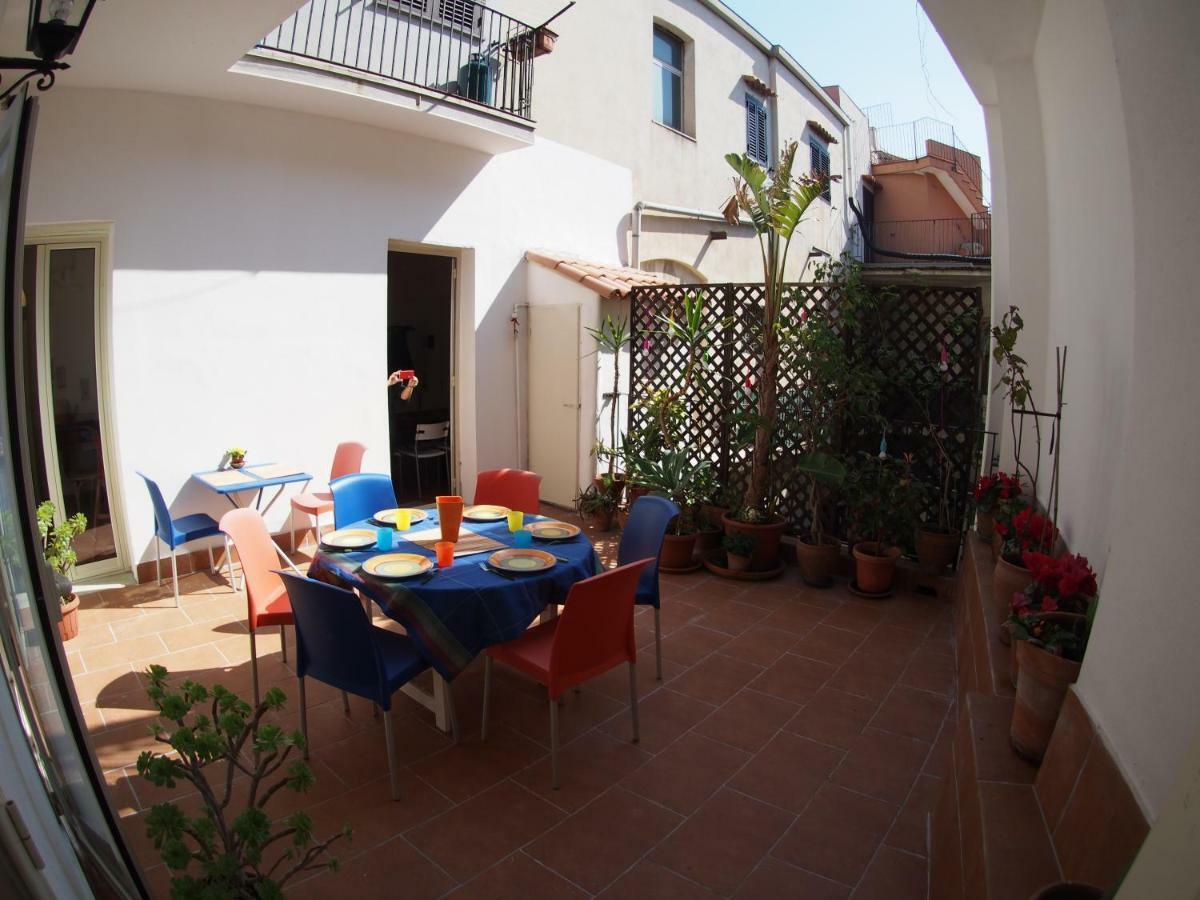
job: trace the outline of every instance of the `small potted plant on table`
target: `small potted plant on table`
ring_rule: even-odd
[[[246,452],[245,448],[235,446],[230,448],[226,451],[229,461],[229,465],[235,469],[239,469],[243,467],[245,463]]]
[[[78,613],[80,602],[74,591],[70,576],[77,560],[77,554],[73,546],[74,540],[87,529],[87,518],[80,512],[55,525],[58,515],[54,502],[47,500],[38,505],[36,515],[45,559],[52,569],[59,595],[61,616],[58,626],[61,639],[66,642],[77,636],[79,630]]]

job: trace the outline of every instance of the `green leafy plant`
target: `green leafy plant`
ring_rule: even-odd
[[[715,350],[720,347],[720,335],[729,323],[706,314],[703,295],[689,292],[684,296],[680,315],[655,313],[654,317],[662,327],[651,334],[682,344],[685,349],[682,383],[676,389],[660,389],[648,405],[656,416],[658,429],[664,448],[673,448],[677,446],[680,428],[690,411],[684,407],[682,398],[691,398],[698,378],[702,373],[709,373],[709,363]]]
[[[575,507],[581,517],[597,515],[611,514],[616,511],[619,502],[617,494],[612,490],[592,483],[582,490],[577,492],[574,499]]]
[[[621,451],[621,441],[618,432],[618,403],[620,395],[620,353],[629,346],[630,334],[627,320],[606,314],[599,329],[587,328],[588,332],[596,342],[598,352],[611,354],[613,358],[613,380],[609,409],[611,446],[605,446],[602,442],[598,442],[596,450],[597,460],[607,460],[607,474],[611,480],[616,475],[615,466]]]
[[[232,459],[244,458],[247,451],[241,447],[231,447],[226,450],[226,454]]]
[[[189,782],[199,793],[203,805],[198,815],[190,816],[172,801],[153,805],[147,817],[147,834],[169,868],[178,873],[171,881],[172,900],[207,900],[219,898],[248,898],[272,900],[283,897],[283,887],[297,874],[321,868],[338,869],[338,860],[327,855],[334,841],[352,836],[348,827],[325,841],[314,839],[312,818],[302,810],[277,821],[265,810],[270,800],[282,790],[306,793],[316,781],[307,764],[298,755],[305,747],[300,731],[288,733],[264,718],[283,709],[285,697],[281,690],[272,687],[255,709],[220,684],[209,689],[189,679],[173,689],[166,668],[153,664],[147,671],[147,693],[161,717],[152,728],[155,740],[170,749],[170,753],[141,752],[136,765],[138,774],[160,788],[174,789],[179,781]],[[244,793],[235,780],[240,776],[247,781],[244,809],[233,810],[234,793]],[[212,782],[206,773],[217,769]]]
[[[724,209],[725,218],[732,225],[739,223],[741,212],[749,217],[759,239],[764,278],[764,297],[759,324],[761,351],[754,376],[756,406],[750,476],[739,517],[754,516],[765,519],[769,499],[771,450],[778,412],[778,382],[781,334],[789,325],[784,315],[786,265],[790,244],[806,212],[827,188],[830,179],[817,173],[794,176],[793,171],[798,145],[793,140],[784,146],[773,172],[769,173],[762,165],[745,154],[727,154],[725,159],[735,173],[734,192]]]
[[[851,530],[858,539],[875,543],[881,548],[898,544],[910,538],[916,520],[915,515],[917,493],[920,489],[912,477],[912,460],[910,456],[893,457],[883,453],[876,455],[862,453],[849,471],[844,492],[849,514]]]
[[[56,573],[65,577],[70,575],[77,561],[77,554],[73,545],[75,539],[87,530],[87,519],[83,513],[76,513],[57,524],[58,512],[54,502],[47,500],[38,505],[36,515],[44,556],[47,562]],[[65,604],[68,600],[70,591],[66,591],[59,598]]]
[[[1042,440],[1040,420],[1033,397],[1033,387],[1026,374],[1027,361],[1016,352],[1016,345],[1024,324],[1018,307],[1014,305],[1002,316],[1000,323],[992,328],[991,334],[993,342],[992,352],[993,360],[1002,367],[1000,379],[993,390],[1002,390],[1002,395],[1009,403],[1015,467],[1018,475],[1024,471],[1034,495],[1037,495],[1038,477],[1040,468]],[[1034,429],[1036,457],[1033,470],[1021,460],[1021,448],[1018,433],[1022,410],[1031,411]]]
[[[743,557],[751,557],[757,545],[757,540],[753,535],[743,532],[734,532],[725,535],[722,541],[722,546],[728,554]]]
[[[655,493],[665,495],[679,506],[681,511],[674,528],[676,534],[686,534],[695,530],[695,510],[703,496],[702,491],[711,468],[710,461],[693,462],[687,449],[666,450],[656,459],[639,459],[636,475],[637,482]]]

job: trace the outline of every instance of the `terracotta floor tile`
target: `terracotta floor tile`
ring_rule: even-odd
[[[831,614],[826,610],[793,600],[782,604],[763,620],[762,624],[771,627],[791,632],[799,636],[806,634],[815,626],[822,621],[826,621]]]
[[[827,784],[822,786],[808,807],[799,817],[772,852],[773,856],[804,869],[846,885],[855,885],[872,859],[881,840],[891,825],[897,811],[895,806]]]
[[[611,790],[549,831],[525,849],[529,855],[591,893],[596,893],[615,880],[669,833],[682,821],[681,817],[620,787]]]
[[[814,740],[848,750],[854,743],[879,706],[876,701],[846,693],[835,688],[826,686],[820,690],[786,726],[786,730]]]
[[[139,723],[108,730],[93,736],[93,745],[102,771],[134,765],[139,754],[144,750],[159,750],[160,746],[151,734],[145,723]]]
[[[518,849],[562,820],[564,816],[562,812],[511,781],[505,781],[434,819],[406,833],[411,843],[455,878],[466,880]]]
[[[82,702],[96,703],[101,698],[121,695],[144,690],[142,678],[126,663],[96,671],[81,673],[72,672],[72,679],[78,699]]]
[[[834,673],[835,668],[827,664],[788,653],[749,684],[754,689],[796,703],[804,703],[811,699]]]
[[[157,716],[157,709],[144,690],[139,689],[123,694],[105,694],[94,707],[104,722],[104,730],[134,724],[150,725]]]
[[[400,800],[391,800],[389,777],[385,773],[358,787],[337,793],[329,799],[306,807],[313,819],[316,833],[327,835],[336,833],[347,824],[354,830],[353,849],[370,849],[404,831],[418,826],[446,812],[451,806],[450,802],[407,771],[402,771],[400,778]]]
[[[730,656],[761,666],[769,666],[795,645],[797,637],[794,633],[763,625],[754,625],[720,649],[719,653]]]
[[[640,748],[651,753],[657,753],[712,713],[715,707],[664,687],[639,703],[640,729]],[[620,740],[629,741],[633,735],[629,716],[617,716],[600,726],[602,730]]]
[[[613,785],[651,759],[650,755],[634,743],[620,740],[598,729],[586,734],[560,748],[561,785],[557,791],[553,789],[548,762],[544,757],[513,776],[514,780],[544,799],[569,812],[573,812],[590,802]]]
[[[820,624],[815,627],[803,638],[797,642],[793,649],[796,654],[837,666],[842,665],[854,650],[863,642],[864,638],[860,633],[830,626],[826,624]]]
[[[468,738],[412,765],[412,771],[451,799],[460,802],[489,788],[546,756],[546,751],[507,727],[499,726],[489,729],[487,740]]]
[[[684,735],[623,781],[622,785],[629,790],[685,815],[689,815],[697,809],[751,758],[749,753],[714,741],[693,732]]]
[[[895,683],[895,677],[866,671],[857,665],[853,655],[828,679],[828,685],[841,691],[879,702],[883,700],[892,689]]]
[[[697,621],[698,625],[734,636],[741,635],[766,616],[768,612],[758,607],[729,600],[722,608],[705,612]]]
[[[824,620],[824,624],[831,626],[864,634],[871,632],[882,620],[884,616],[884,610],[877,604],[871,604],[864,602],[850,601],[832,612]]]
[[[750,751],[756,751],[764,745],[792,718],[799,708],[796,704],[748,688],[741,691],[726,702],[706,720],[696,727],[696,732],[724,743]]]
[[[730,782],[729,786],[765,802],[782,807],[796,814],[802,812],[818,789],[843,758],[844,751],[790,734],[784,733],[778,735],[752,758]]]
[[[397,878],[403,880],[403,897],[418,900],[439,897],[454,885],[453,880],[419,853],[402,836],[346,860],[346,852],[355,845],[339,842],[334,849],[334,855],[341,856],[344,861],[340,871],[323,873],[293,886],[287,884],[287,896],[291,898],[321,900],[332,896],[351,897],[360,900],[393,898],[397,896]]]
[[[834,783],[858,792],[898,805],[904,802],[929,752],[932,745],[918,740],[868,727],[853,744],[842,763],[830,778]]]
[[[662,638],[662,652],[664,660],[668,659],[686,666],[694,665],[712,652],[728,643],[731,639],[729,635],[693,624],[689,624]],[[648,654],[653,652],[652,646],[643,652]]]
[[[845,900],[851,895],[849,887],[795,867],[772,857],[766,857],[745,880],[734,897],[740,900],[763,900],[767,898],[774,900]]]
[[[941,728],[929,756],[922,769],[922,773],[941,778],[948,777],[950,768],[952,764],[952,753],[955,724],[951,715],[948,715]]]
[[[716,895],[703,886],[689,880],[662,866],[643,860],[598,896],[602,900],[698,900],[712,900]]]
[[[660,614],[662,630],[664,636],[674,632],[705,614],[703,609],[696,605],[687,601],[685,594],[677,597],[671,597],[660,600],[661,608]],[[652,620],[647,616],[644,620],[652,627]]]
[[[550,900],[571,900],[575,898],[587,898],[587,894],[523,852],[519,852],[497,863],[447,896],[456,900],[536,900],[541,897]]]
[[[696,664],[672,682],[671,689],[698,700],[715,705],[720,705],[732,697],[741,689],[764,671],[763,667],[717,653]]]
[[[926,860],[884,845],[871,863],[854,894],[855,900],[925,900],[927,893],[927,871]]]
[[[126,640],[151,634],[159,633],[191,625],[193,621],[183,609],[173,609],[156,610],[139,616],[135,618],[113,622],[109,627],[117,640]]]
[[[898,685],[885,700],[870,723],[871,727],[931,742],[936,738],[949,706],[949,698],[913,688]]]
[[[382,730],[382,720],[372,720],[363,729],[343,740],[327,744],[313,742],[310,747],[311,756],[324,762],[349,786],[355,787],[374,779],[388,770],[385,737]],[[450,746],[451,739],[423,723],[405,716],[397,716],[393,723],[397,757],[401,766],[426,757]],[[356,719],[363,720],[366,716],[358,715]]]
[[[953,696],[955,681],[954,657],[950,656],[918,650],[901,677],[899,683],[946,696]]]
[[[126,640],[82,649],[79,654],[88,671],[96,671],[120,665],[126,665],[143,660],[157,661],[170,651],[156,633]]]
[[[941,797],[944,786],[944,780],[926,775],[919,776],[902,808],[896,821],[885,839],[887,845],[921,856],[927,855],[927,832],[928,820]]]
[[[619,665],[618,669],[624,677],[626,684],[626,695],[618,700],[585,686],[578,694],[572,690],[564,694],[558,710],[559,745],[571,740],[628,708],[628,665]],[[546,751],[550,745],[550,724],[548,695],[543,688],[539,696],[497,691],[493,694],[490,713],[492,726],[506,725]],[[476,732],[479,724],[478,718],[473,717],[465,724],[469,732]]]
[[[647,650],[639,651],[637,661],[637,685],[639,698],[643,698],[686,671],[686,666],[665,657],[662,662],[663,680],[659,681],[656,677],[656,662],[652,644]],[[623,666],[618,666],[587,682],[587,688],[603,694],[624,704],[628,702],[629,693],[628,670]]]
[[[792,817],[783,811],[732,791],[722,789],[676,831],[653,851],[650,859],[722,894],[731,894],[787,829]]]

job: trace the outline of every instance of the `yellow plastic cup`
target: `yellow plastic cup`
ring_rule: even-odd
[[[398,509],[396,516],[396,526],[397,530],[404,531],[408,530],[411,526],[411,510],[406,508]]]
[[[510,510],[507,515],[508,530],[514,533],[522,529],[524,514],[522,510]]]

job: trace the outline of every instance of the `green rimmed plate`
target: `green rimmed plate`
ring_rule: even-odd
[[[406,553],[388,553],[374,556],[363,563],[362,568],[366,573],[379,578],[394,579],[402,579],[422,575],[430,571],[433,567],[433,561],[427,557],[416,554]]]
[[[377,534],[373,529],[355,528],[349,528],[327,533],[321,537],[321,543],[328,547],[340,550],[357,550],[374,546],[377,541]]]
[[[404,508],[393,508],[377,511],[372,516],[372,520],[384,525],[388,525],[394,528],[396,527],[397,514]],[[427,511],[415,508],[410,508],[410,525],[414,525],[423,521],[428,517]]]
[[[572,539],[582,531],[579,527],[566,523],[553,520],[541,520],[543,521],[532,522],[525,526],[525,530],[529,531],[535,539],[546,541],[558,541]]]
[[[463,518],[470,521],[498,521],[506,518],[510,510],[506,507],[498,505],[485,504],[469,506],[463,511]]]
[[[510,548],[493,553],[488,559],[488,565],[493,568],[506,573],[523,574],[528,574],[540,572],[550,569],[556,564],[556,558],[551,554],[538,549]]]

